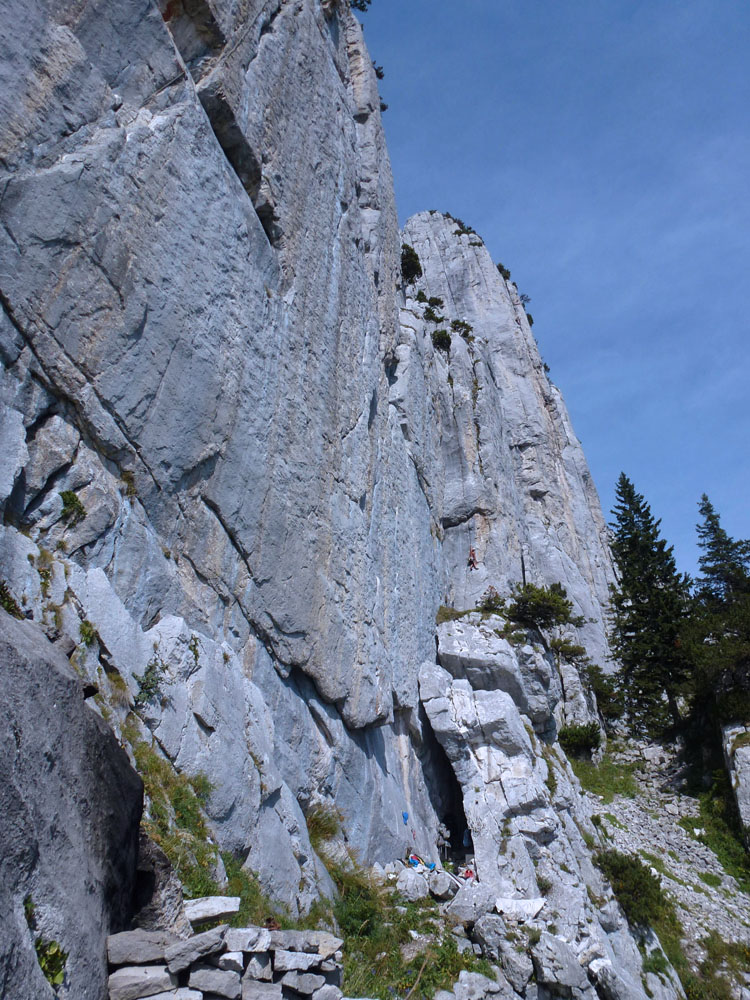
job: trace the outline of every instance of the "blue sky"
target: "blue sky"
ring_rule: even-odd
[[[474,227],[531,300],[535,333],[554,381],[562,389],[609,518],[616,478],[623,469],[649,501],[684,570],[696,569],[695,525],[700,494],[707,491],[731,535],[750,538],[750,54],[750,4],[745,0],[464,0],[460,4],[421,0],[375,0],[362,18],[372,58],[386,69],[380,92],[390,108],[384,116],[401,220],[422,209],[449,211]]]

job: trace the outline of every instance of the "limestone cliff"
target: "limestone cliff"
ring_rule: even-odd
[[[271,896],[302,912],[331,884],[308,838],[305,816],[320,801],[340,809],[349,845],[367,862],[392,860],[408,846],[433,854],[439,822],[469,823],[486,887],[512,901],[535,899],[534,863],[571,862],[577,882],[563,926],[568,958],[605,981],[618,962],[626,986],[603,995],[641,996],[639,955],[614,907],[599,915],[586,892],[603,893],[578,827],[588,827],[563,756],[544,759],[561,723],[595,719],[595,705],[575,666],[560,660],[538,634],[516,646],[477,616],[441,628],[436,665],[437,608],[471,609],[490,585],[505,593],[514,582],[562,583],[583,623],[575,636],[604,667],[608,659],[603,613],[612,569],[598,499],[559,392],[547,378],[516,289],[502,278],[478,236],[436,212],[419,215],[399,234],[374,72],[356,20],[343,0],[145,0],[6,3],[0,71],[1,375],[0,573],[12,600],[66,649],[119,737],[149,742],[181,774],[205,773],[213,788],[206,809],[217,842],[254,870]],[[419,283],[404,285],[399,266],[401,240],[415,247],[424,271]],[[432,333],[452,330],[449,350],[434,345]],[[559,770],[558,796],[544,779]]]

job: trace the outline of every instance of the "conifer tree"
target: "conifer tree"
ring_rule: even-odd
[[[611,587],[610,618],[610,640],[614,654],[620,663],[618,679],[631,725],[636,732],[659,735],[665,731],[670,720],[675,727],[681,723],[678,701],[688,675],[688,662],[680,639],[688,606],[689,578],[677,571],[672,549],[660,536],[660,520],[655,520],[647,503],[623,472],[617,483],[614,514],[612,550],[618,573],[618,583]]]
[[[698,506],[703,521],[697,525],[698,543],[702,551],[699,561],[702,576],[698,577],[689,630],[691,654],[694,666],[692,684],[692,717],[702,740],[707,743],[718,736],[718,726],[724,723],[750,721],[750,541],[732,539],[721,526],[720,518],[705,493]]]
[[[750,592],[750,540],[733,540],[721,526],[720,518],[705,492],[699,504],[699,510],[704,522],[697,525],[698,543],[703,552],[699,559],[701,574],[697,582],[699,595],[704,602],[712,601],[727,604]]]

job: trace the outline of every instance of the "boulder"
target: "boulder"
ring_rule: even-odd
[[[313,995],[313,1000],[342,1000],[343,994],[340,988],[334,985],[328,984],[318,989]]]
[[[498,943],[498,957],[503,974],[512,988],[518,993],[523,994],[534,972],[533,963],[527,952],[523,948],[520,952],[516,945],[506,940]]]
[[[567,996],[573,989],[585,991],[590,988],[586,974],[579,963],[577,955],[571,946],[556,936],[543,932],[539,941],[530,949],[537,983],[560,991],[561,987],[568,991]]]
[[[458,890],[458,886],[447,872],[439,870],[434,870],[428,877],[428,885],[430,894],[435,898],[441,901],[447,900],[453,897]]]
[[[472,936],[482,947],[482,955],[493,960],[498,959],[500,946],[505,939],[507,928],[503,918],[496,914],[484,914],[474,925]]]
[[[478,973],[473,973],[463,970],[459,975],[459,980],[453,985],[453,990],[456,1000],[484,1000],[502,993],[503,989],[502,985],[497,981]]]
[[[153,995],[149,1000],[203,1000],[203,996],[202,992],[185,987],[182,987],[175,990],[171,990],[166,992]]]
[[[604,1000],[645,1000],[646,995],[641,985],[623,977],[614,967],[610,960],[602,958],[597,958],[588,965],[589,974],[595,984],[597,992]]]
[[[217,967],[222,970],[229,971],[234,971],[242,974],[244,970],[243,952],[239,951],[234,952],[227,952],[220,955],[216,963]]]
[[[430,892],[427,879],[415,871],[407,868],[401,872],[396,883],[396,889],[402,897],[408,901],[415,901],[427,897]]]
[[[495,896],[491,889],[485,887],[481,884],[470,882],[462,886],[452,900],[444,906],[445,912],[463,923],[473,923],[484,914],[493,911],[495,903]]]
[[[185,987],[165,992],[153,995],[149,1000],[203,1000],[203,996],[202,992]]]

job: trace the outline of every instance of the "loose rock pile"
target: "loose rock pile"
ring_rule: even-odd
[[[612,745],[610,749],[613,759],[619,763],[639,765],[634,774],[639,794],[633,799],[619,796],[606,805],[597,802],[595,808],[601,811],[601,827],[609,845],[624,853],[637,856],[652,867],[652,873],[660,879],[663,889],[675,902],[679,918],[684,928],[683,948],[690,961],[697,966],[707,955],[700,941],[712,930],[726,941],[750,942],[747,896],[708,845],[698,839],[703,832],[698,800],[683,792],[684,767],[671,747],[631,742],[624,746]]]
[[[326,932],[269,930],[258,927],[233,928],[223,925],[184,939],[159,931],[136,930],[109,936],[108,947],[110,1000],[138,1000],[145,997],[162,1000],[297,1000],[300,996],[316,1000],[341,1000],[341,940]]]

